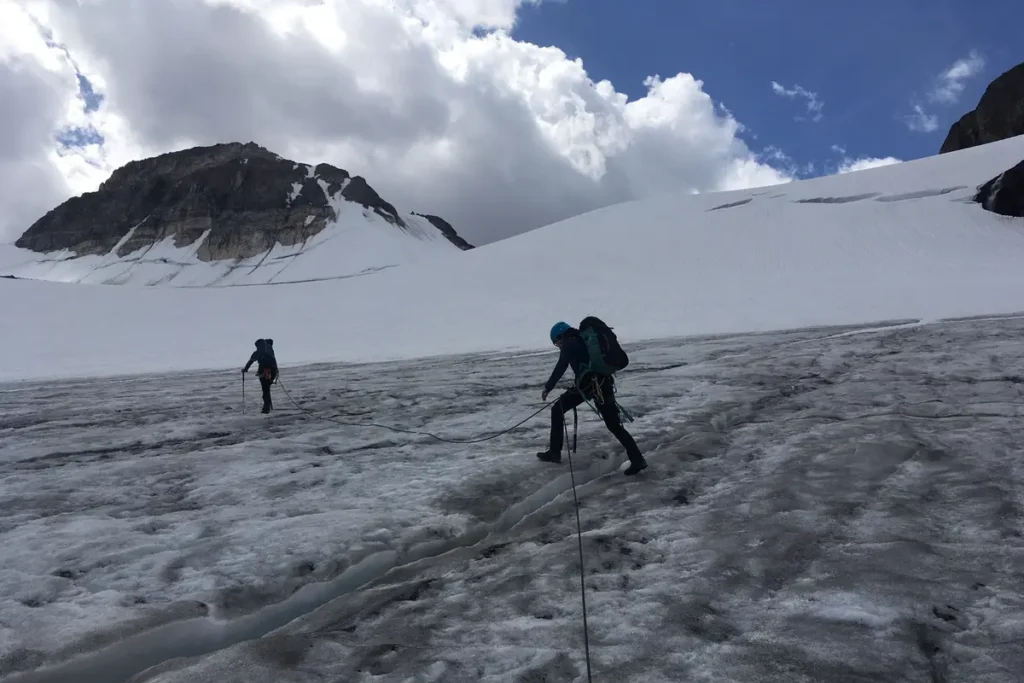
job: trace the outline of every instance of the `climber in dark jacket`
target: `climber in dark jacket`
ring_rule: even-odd
[[[549,449],[536,455],[544,462],[560,463],[563,443],[564,417],[565,413],[583,404],[586,397],[594,403],[609,430],[625,448],[631,464],[625,471],[624,475],[634,475],[647,468],[647,464],[635,441],[622,424],[614,395],[614,382],[613,377],[587,371],[581,378],[580,373],[589,361],[589,352],[578,330],[560,321],[551,330],[550,337],[553,344],[560,349],[559,359],[542,392],[542,400],[546,401],[548,395],[570,366],[576,377],[576,384],[553,403]]]
[[[255,343],[256,349],[245,366],[242,370],[243,376],[254,362],[258,363],[257,374],[261,383],[263,403],[262,413],[269,413],[273,407],[270,391],[270,387],[276,380],[278,376],[278,368],[274,352],[272,339],[258,339]]]

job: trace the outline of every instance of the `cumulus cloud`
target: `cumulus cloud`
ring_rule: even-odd
[[[808,91],[803,87],[798,84],[791,89],[787,89],[776,81],[772,81],[771,84],[774,94],[791,99],[800,98],[806,100],[806,107],[808,114],[813,122],[819,122],[823,117],[822,109],[825,103],[818,98],[817,93]],[[807,120],[803,117],[797,117],[797,120]]]
[[[59,51],[50,48],[29,15],[10,3],[0,2],[0,101],[3,105],[0,109],[0,238],[5,225],[27,225],[65,198],[69,187],[54,163],[56,155],[52,134],[64,117],[66,108],[78,92],[74,74]]]
[[[0,188],[16,177],[27,178],[21,190],[0,195],[0,236],[12,240],[43,212],[68,195],[95,188],[113,169],[127,161],[194,145],[251,140],[295,161],[332,163],[365,177],[379,192],[402,209],[442,215],[472,242],[485,243],[605,205],[661,192],[711,191],[787,182],[790,176],[759,157],[741,139],[742,125],[703,90],[703,83],[687,73],[646,79],[647,95],[631,102],[608,81],[593,83],[581,61],[569,59],[561,50],[515,40],[509,35],[523,0],[179,0],[175,2],[134,2],[130,0],[0,0],[0,27],[9,13],[36,26],[10,32],[35,38],[0,55],[0,99],[19,102],[5,117],[0,139]],[[104,98],[90,105],[79,88],[78,73]]]
[[[855,158],[848,155],[846,147],[840,144],[833,144],[830,149],[841,158],[837,164],[829,164],[829,166],[836,174],[842,174],[890,165],[904,162],[903,160],[892,156],[880,158],[876,157],[859,157]]]

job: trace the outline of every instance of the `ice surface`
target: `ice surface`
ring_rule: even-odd
[[[0,528],[0,674],[63,659],[64,665],[7,681],[120,681],[154,663],[135,683],[217,683],[584,680],[575,518],[565,465],[546,465],[532,456],[546,442],[546,415],[508,436],[471,447],[315,420],[293,410],[279,389],[276,416],[241,415],[237,371],[0,386],[2,493]],[[648,343],[629,348],[633,362],[620,380],[620,398],[639,418],[630,425],[652,468],[635,480],[613,473],[623,455],[595,417],[583,412],[577,459],[595,681],[1011,681],[1024,667],[1024,507],[1022,318],[858,330],[836,329]],[[343,420],[372,420],[464,438],[505,427],[532,411],[553,355],[475,356],[367,366],[314,366],[283,373],[284,385],[302,405]],[[369,588],[337,587],[337,598],[291,624],[243,622],[238,616],[291,595],[308,601],[300,586],[330,579],[372,556]],[[190,617],[196,620],[146,641],[147,627]],[[172,660],[270,631],[274,632],[198,659]],[[108,643],[111,648],[83,660],[69,657]]]
[[[223,283],[244,283],[250,267],[277,281],[313,279],[344,271],[344,279],[272,286],[201,288],[83,287],[57,283],[0,279],[5,354],[18,362],[0,366],[0,379],[107,374],[230,367],[242,362],[256,337],[273,337],[282,363],[379,361],[451,353],[536,349],[547,345],[546,330],[557,320],[577,321],[594,312],[611,323],[627,342],[678,335],[731,333],[909,318],[932,320],[944,317],[1015,312],[1024,308],[1024,221],[997,216],[969,201],[975,187],[1024,158],[1023,137],[922,160],[763,190],[665,197],[613,206],[468,252],[444,249],[436,256],[394,267],[397,246],[377,249],[379,235],[424,244],[395,228],[367,233],[325,232],[323,248],[312,247],[299,256],[284,248],[223,276]],[[163,278],[177,266],[147,264],[146,278]],[[376,253],[375,267],[384,269],[354,277]]]

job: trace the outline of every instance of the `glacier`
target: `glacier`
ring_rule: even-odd
[[[352,278],[257,287],[189,288],[92,286],[0,278],[0,297],[5,313],[5,348],[18,362],[0,367],[0,380],[127,374],[166,369],[169,358],[177,370],[221,368],[238,364],[238,356],[258,337],[273,337],[283,363],[376,362],[444,354],[541,349],[547,344],[545,332],[555,320],[577,321],[596,311],[630,341],[678,335],[721,334],[909,318],[934,320],[946,317],[1022,310],[1024,231],[1021,221],[992,214],[970,200],[978,186],[1024,159],[1024,139],[1018,137],[981,147],[886,167],[755,190],[662,197],[612,206],[466,252],[452,248],[414,262]],[[291,279],[306,279],[306,274],[297,262],[288,272]],[[324,244],[323,259],[329,260],[334,248]]]
[[[568,464],[542,464],[532,455],[547,442],[547,415],[487,443],[463,446],[351,424],[374,422],[464,440],[500,431],[539,409],[537,392],[555,359],[550,353],[428,358],[381,365],[315,365],[283,372],[274,415],[260,417],[255,396],[243,415],[237,370],[0,385],[0,679],[5,683],[309,683],[321,680],[454,683],[545,680],[585,681],[577,542]],[[628,346],[634,362],[620,377],[620,399],[638,418],[630,427],[651,467],[636,479],[620,476],[624,455],[593,413],[581,412],[574,476],[578,485],[594,681],[937,680],[1011,681],[1024,664],[1024,486],[1021,351],[1024,318],[1010,318],[657,341]]]
[[[591,652],[595,681],[1012,681],[1024,665],[1024,431],[1023,276],[1024,221],[989,214],[971,200],[976,187],[1024,158],[1024,137],[995,144],[884,168],[748,191],[660,198],[614,206],[467,252],[445,253],[355,278],[237,287],[137,287],[0,278],[6,362],[0,373],[0,676],[2,683],[260,683],[586,680],[575,515],[569,466],[537,462],[549,428],[538,394],[555,358],[545,334],[552,321],[596,313],[615,327],[633,360],[620,379],[620,400],[638,419],[629,426],[652,467],[635,480],[619,475],[625,457],[596,416],[583,409],[573,472],[579,497]],[[261,417],[255,390],[242,396],[238,370],[258,336],[273,336],[283,368],[273,414]],[[483,444],[459,445],[368,424],[432,432],[457,442],[499,432],[539,410],[540,416]]]

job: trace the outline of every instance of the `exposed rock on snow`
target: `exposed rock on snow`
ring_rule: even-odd
[[[987,182],[979,188],[979,191],[975,198],[985,209],[1002,215],[1016,217],[1024,217],[1024,160],[1021,163]]]
[[[446,221],[442,218],[434,215],[420,214],[413,212],[414,214],[426,219],[439,230],[454,244],[464,250],[474,249],[472,245],[458,235],[453,227]]]
[[[331,200],[337,197],[362,205],[401,230],[408,227],[393,205],[381,198],[364,179],[325,163],[313,167],[289,161],[251,142],[198,147],[129,163],[115,171],[96,191],[66,201],[33,224],[16,243],[18,247],[42,253],[65,251],[78,256],[112,254],[121,258],[171,237],[176,248],[199,244],[194,255],[201,261],[249,258],[268,251],[278,244],[286,247],[299,244],[324,230],[328,223],[338,218]],[[444,232],[446,239],[463,248],[462,241],[452,230]]]
[[[998,77],[990,84],[981,98],[977,107],[952,125],[948,134],[940,149],[940,153],[945,153],[997,141],[1024,134],[1024,63],[1021,63]]]

